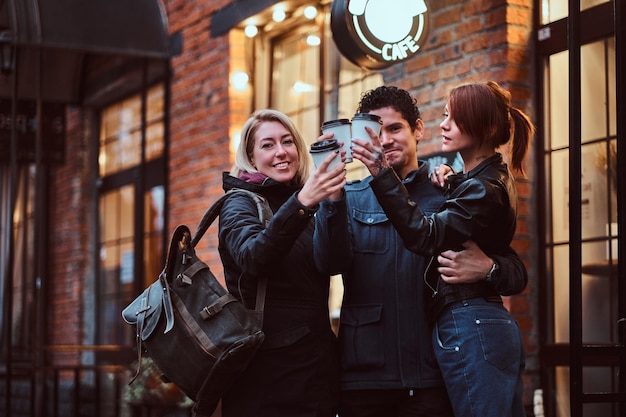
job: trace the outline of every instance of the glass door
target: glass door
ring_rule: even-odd
[[[156,280],[163,265],[163,235],[165,212],[164,116],[164,85],[160,84],[143,93],[137,94],[104,109],[101,114],[99,165],[100,178],[99,201],[99,223],[98,236],[99,272],[96,287],[96,314],[98,326],[97,342],[101,344],[118,345],[133,347],[135,342],[134,331],[120,320],[120,311],[146,287]]]
[[[616,50],[616,39],[613,29],[613,4],[583,4],[576,8],[558,1],[543,1],[541,21],[548,21],[538,30],[539,74],[542,102],[538,105],[544,121],[540,125],[538,138],[543,141],[543,154],[538,178],[544,178],[540,207],[545,207],[540,222],[545,233],[543,258],[545,275],[539,279],[543,286],[541,300],[542,382],[545,416],[623,416],[624,388],[620,383],[620,364],[624,359],[623,339],[620,330],[620,319],[626,306],[625,283],[620,274],[618,249],[619,221],[624,210],[617,202],[623,200],[623,188],[618,187],[618,105]],[[567,10],[578,10],[566,18]],[[560,20],[549,18],[550,13]]]

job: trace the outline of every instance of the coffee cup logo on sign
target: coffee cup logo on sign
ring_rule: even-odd
[[[413,57],[419,50],[421,45],[426,41],[428,24],[428,9],[425,0],[334,0],[331,10],[331,26],[334,40],[342,54],[359,66],[371,69],[381,69]]]

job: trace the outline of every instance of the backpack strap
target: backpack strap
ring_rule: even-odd
[[[201,220],[191,241],[191,246],[195,248],[197,244],[211,225],[219,215],[225,201],[233,195],[238,194],[246,195],[254,201],[257,207],[259,219],[263,223],[264,227],[268,224],[273,214],[268,202],[263,196],[249,190],[234,188],[219,197],[207,210]],[[263,311],[264,308],[267,282],[267,277],[258,277],[257,294],[255,306],[255,311]]]
[[[266,199],[259,194],[243,189],[232,189],[219,197],[207,210],[201,220],[191,241],[191,244],[194,248],[214,221],[219,215],[225,200],[235,194],[243,194],[252,198],[256,205],[261,222],[266,226],[273,214]]]

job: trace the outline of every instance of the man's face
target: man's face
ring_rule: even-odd
[[[424,126],[422,121],[418,119],[416,129],[412,131],[408,121],[404,119],[401,113],[391,107],[385,107],[368,112],[380,116],[383,121],[380,138],[388,163],[403,180],[412,171],[418,168],[417,155],[417,144],[424,134]]]

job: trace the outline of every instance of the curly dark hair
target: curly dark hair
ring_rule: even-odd
[[[409,123],[410,127],[414,130],[417,125],[417,120],[421,118],[419,109],[417,105],[417,100],[411,96],[409,92],[400,88],[393,86],[380,86],[362,94],[357,110],[358,113],[368,113],[371,111],[386,107],[390,107],[401,113],[404,119]]]

